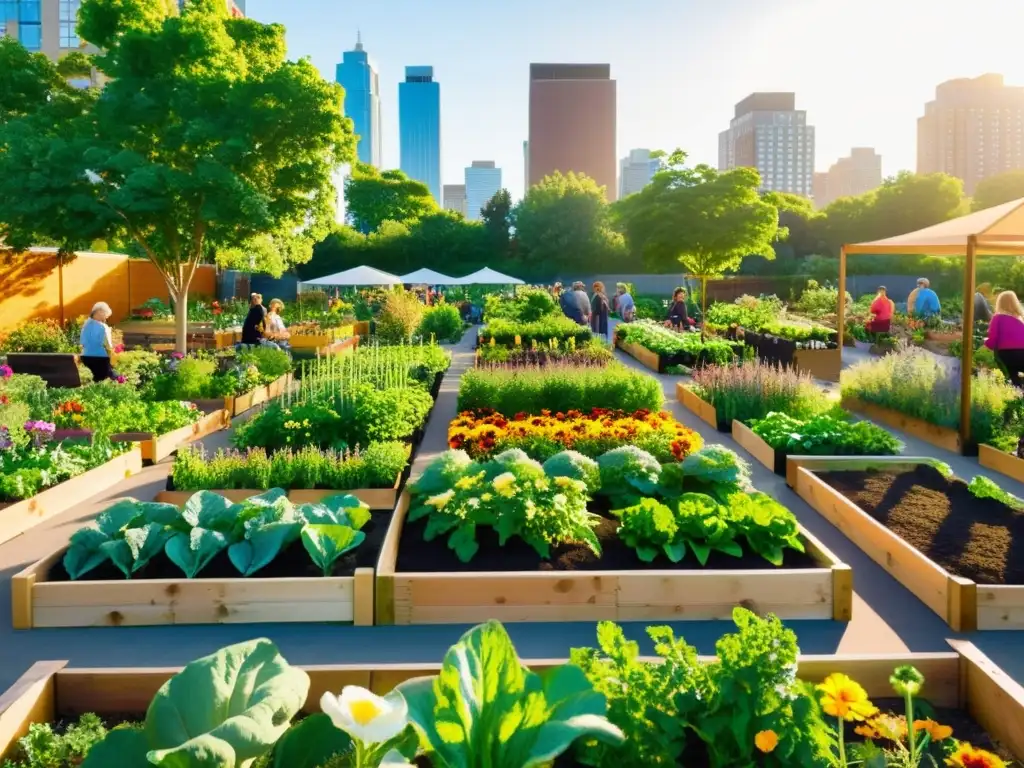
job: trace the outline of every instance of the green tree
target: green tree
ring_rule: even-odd
[[[484,226],[495,249],[495,255],[500,258],[508,255],[512,222],[513,205],[510,194],[507,189],[500,189],[484,206],[481,213]]]
[[[984,179],[977,185],[971,206],[972,211],[978,211],[1018,199],[1024,198],[1024,170],[1014,170]]]
[[[663,168],[643,190],[616,203],[615,214],[634,252],[642,254],[647,264],[657,271],[670,271],[674,265],[681,263],[686,272],[700,280],[702,308],[706,301],[706,281],[738,268],[746,256],[759,255],[769,260],[774,259],[773,241],[786,233],[779,228],[779,211],[772,202],[759,194],[760,178],[755,169],[739,168],[721,173],[706,165],[687,168],[685,153],[678,149],[663,161]]]
[[[244,248],[253,268],[279,273],[285,264],[309,260],[313,245],[334,225],[334,169],[353,158],[355,144],[350,122],[341,116],[343,93],[338,85],[325,81],[309,61],[287,62],[283,27],[230,17],[222,0],[190,0],[180,17],[172,0],[85,0],[80,11],[79,34],[104,51],[91,62],[109,79],[101,98],[83,99],[77,113],[60,120],[50,102],[41,101],[24,116],[5,119],[0,131],[0,233],[15,248],[29,246],[37,234],[53,237],[69,252],[97,239],[131,238],[159,270],[176,305],[178,349],[185,348],[188,291],[199,262],[214,250],[232,262]],[[0,70],[0,84],[10,80],[11,71]]]
[[[353,225],[364,234],[376,231],[385,220],[410,224],[439,210],[438,206],[426,184],[411,179],[400,170],[381,171],[370,165],[356,163],[344,184],[347,213]]]
[[[520,258],[527,273],[533,276],[550,275],[556,269],[570,273],[583,271],[592,272],[616,265],[625,254],[622,237],[612,229],[604,189],[587,175],[571,173],[566,175],[556,172],[532,187],[514,210],[514,222]]]

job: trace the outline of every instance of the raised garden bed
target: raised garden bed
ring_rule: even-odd
[[[110,436],[113,441],[138,442],[143,460],[155,463],[169,456],[183,445],[210,435],[230,425],[230,412],[226,410],[217,410],[205,415],[197,422],[161,435],[155,435],[151,433],[121,433]]]
[[[787,553],[788,568],[764,568],[764,560],[713,555],[707,568],[698,568],[693,558],[670,569],[641,563],[615,533],[616,523],[609,521],[597,530],[604,554],[599,560],[582,546],[554,547],[551,562],[543,561],[527,546],[513,541],[500,548],[493,532],[478,531],[481,551],[471,564],[460,564],[442,539],[422,541],[423,520],[405,525],[411,497],[406,491],[400,498],[377,564],[377,624],[473,623],[494,618],[506,622],[541,621],[650,621],[728,619],[735,604],[788,619],[819,619],[850,620],[852,609],[852,571],[802,527],[807,554]],[[500,561],[508,565],[508,570],[490,570]]]
[[[745,331],[743,340],[756,351],[758,358],[783,365],[792,365],[801,371],[809,373],[816,378],[828,381],[839,382],[842,364],[840,348],[828,349],[802,349],[797,347],[797,343],[790,340],[751,331]]]
[[[796,674],[805,681],[817,683],[833,672],[843,673],[858,681],[873,700],[892,696],[889,678],[896,666],[913,665],[927,678],[925,697],[933,706],[957,711],[1018,758],[1024,757],[1024,690],[975,646],[965,641],[949,641],[953,652],[892,654],[866,657],[846,655],[800,656]],[[181,668],[73,668],[64,661],[42,661],[33,665],[10,689],[0,695],[0,757],[9,756],[17,739],[28,732],[29,724],[55,722],[90,712],[116,720],[143,714],[158,689]],[[358,685],[382,695],[406,679],[439,673],[440,664],[398,664],[390,665],[339,665],[304,667],[311,680],[305,710],[309,713],[317,712],[323,692],[338,693],[346,685]],[[564,662],[558,660],[523,661],[532,670],[539,672]]]
[[[227,396],[222,399],[202,399],[195,401],[198,407],[207,412],[227,410],[231,417],[236,417],[263,403],[283,395],[291,384],[293,374],[289,373],[282,376],[266,385],[258,387],[248,392],[233,396]]]
[[[8,353],[6,357],[7,363],[15,373],[40,376],[50,387],[76,388],[82,386],[81,377],[78,367],[79,355],[71,353]]]
[[[842,397],[842,408],[860,414],[876,422],[904,432],[937,447],[959,454],[963,453],[963,448],[958,431],[951,428],[939,426],[888,408],[864,402],[857,398],[846,396]]]
[[[0,543],[10,540],[39,524],[68,510],[85,500],[115,485],[127,477],[142,470],[142,456],[139,448],[135,448],[103,464],[55,486],[46,489],[29,499],[8,504],[0,503]]]
[[[786,475],[786,454],[775,450],[762,438],[741,422],[733,419],[732,426],[732,438],[761,464],[777,474]]]
[[[1024,516],[996,499],[974,497],[962,482],[945,478],[923,458],[823,458],[815,462],[805,461],[796,474],[797,493],[955,630],[1024,629]]]
[[[664,372],[664,366],[662,361],[658,354],[638,344],[622,341],[616,338],[615,345],[619,348],[642,364],[645,367],[656,373],[660,373]]]
[[[15,629],[103,626],[135,626],[193,624],[347,622],[366,627],[374,622],[374,564],[392,518],[391,511],[375,512],[365,528],[366,540],[339,562],[350,575],[323,577],[310,560],[300,540],[293,543],[269,564],[249,578],[241,578],[223,550],[194,579],[186,579],[165,557],[155,558],[129,580],[109,561],[90,572],[90,579],[70,580],[63,565],[65,545],[11,577],[12,623]]]
[[[686,408],[697,415],[702,421],[722,432],[730,432],[730,426],[719,421],[714,406],[701,399],[696,393],[682,382],[677,382],[676,387],[677,400]]]
[[[1024,460],[1014,455],[988,445],[979,445],[979,462],[982,466],[993,470],[1020,482],[1024,482]]]

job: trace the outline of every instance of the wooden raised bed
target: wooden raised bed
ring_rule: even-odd
[[[354,496],[374,510],[391,510],[395,507],[403,478],[400,474],[392,488],[380,489],[333,490],[327,489],[291,490],[286,494],[293,503],[317,503],[331,495],[349,494]],[[162,491],[157,494],[155,501],[183,506],[188,499],[199,491]],[[266,492],[265,490],[247,489],[213,490],[212,492],[237,502]]]
[[[786,475],[786,455],[776,451],[759,436],[739,420],[732,420],[732,438],[761,464],[777,474]]]
[[[686,408],[697,415],[702,421],[720,431],[728,432],[729,428],[720,425],[715,408],[711,404],[704,401],[691,389],[682,382],[677,382],[676,387],[677,400]]]
[[[660,358],[658,354],[638,344],[622,341],[616,337],[615,344],[619,348],[642,364],[643,366],[656,373],[661,373],[663,370]]]
[[[205,411],[219,410],[223,409],[228,411],[231,417],[236,417],[263,403],[278,397],[286,392],[291,383],[293,374],[289,373],[280,377],[269,384],[260,386],[248,392],[233,396],[227,396],[222,399],[201,399],[194,402]]]
[[[155,435],[151,433],[124,433],[112,435],[111,439],[115,441],[138,442],[143,460],[155,463],[169,456],[183,445],[205,437],[230,425],[230,412],[226,410],[216,410],[205,415],[197,422],[161,435]]]
[[[1019,759],[1024,759],[1024,689],[970,642],[951,640],[952,652],[865,655],[799,656],[797,673],[801,680],[817,684],[832,672],[843,672],[860,683],[873,700],[893,697],[889,678],[896,666],[913,665],[926,677],[923,698],[938,707],[961,708],[994,739]],[[5,692],[0,693],[0,758],[11,755],[16,740],[28,732],[29,724],[53,722],[92,711],[102,717],[144,713],[158,689],[181,667],[127,668],[73,668],[65,661],[38,661]],[[389,665],[338,665],[303,667],[311,677],[305,711],[316,712],[323,692],[338,693],[345,685],[357,685],[383,695],[407,679],[438,673],[439,664],[397,664]],[[524,664],[539,673],[565,660],[524,660]]]
[[[801,526],[808,553],[820,563],[820,568],[782,570],[677,570],[425,573],[396,572],[398,549],[410,501],[408,492],[402,493],[377,563],[376,624],[386,625],[472,623],[495,619],[505,622],[546,621],[661,621],[729,619],[735,605],[743,605],[761,613],[773,613],[784,619],[830,619],[849,622],[852,615],[852,571]]]
[[[13,576],[11,581],[12,625],[16,629],[105,626],[141,626],[189,624],[351,622],[358,626],[372,626],[374,610],[374,569],[358,567],[353,576],[326,577],[252,578],[109,580],[47,581],[50,570],[63,556],[68,547],[63,546]]]
[[[979,445],[979,462],[982,466],[1000,473],[1020,482],[1024,482],[1024,460],[1010,454],[988,445]]]
[[[842,364],[840,347],[835,349],[799,349],[794,352],[793,361],[796,368],[801,371],[806,372],[818,379],[839,383]]]
[[[359,337],[350,337],[350,338],[333,341],[325,347],[317,348],[314,353],[319,357],[324,357],[332,355],[345,355],[353,353],[358,345]]]
[[[136,447],[78,476],[43,491],[29,499],[5,505],[0,502],[0,543],[10,540],[48,519],[56,516],[115,485],[143,468],[140,448]]]
[[[963,447],[957,430],[936,425],[891,409],[864,402],[855,397],[843,396],[841,402],[843,408],[860,414],[874,421],[907,433],[937,447],[959,454],[963,454]]]
[[[888,528],[877,521],[841,493],[815,475],[819,471],[879,469],[894,470],[911,469],[929,460],[921,457],[822,457],[814,461],[802,456],[801,466],[795,471],[795,490],[811,506],[840,530],[857,546],[957,631],[1024,629],[1024,585],[984,585],[950,573]]]
[[[57,387],[76,388],[82,386],[81,377],[78,367],[79,355],[71,353],[7,353],[7,362],[14,373],[40,376],[50,387]]]

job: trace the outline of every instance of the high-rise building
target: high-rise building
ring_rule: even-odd
[[[481,210],[487,203],[502,187],[502,170],[496,167],[495,161],[473,161],[470,167],[465,168],[465,185],[467,205],[467,219],[472,220],[482,220]]]
[[[850,156],[842,158],[832,165],[826,174],[814,173],[813,199],[817,208],[823,208],[838,198],[860,195],[878,188],[882,182],[881,156],[872,148],[852,148]]]
[[[354,49],[343,53],[343,60],[336,68],[336,81],[345,89],[344,113],[353,120],[355,133],[358,137],[357,153],[359,162],[380,168],[382,164],[382,128],[380,95],[378,71],[365,50],[361,40],[361,34],[357,34],[357,41]]]
[[[452,210],[460,213],[465,217],[467,214],[467,189],[466,185],[443,185],[443,207],[447,210]]]
[[[21,42],[28,50],[43,53],[55,60],[72,51],[81,50],[95,52],[96,48],[88,47],[77,35],[77,16],[82,0],[0,0],[0,36],[8,35]]]
[[[529,167],[529,141],[524,139],[523,144],[524,166],[524,197],[531,187],[529,179],[530,172]]]
[[[405,81],[399,84],[400,162],[401,170],[411,178],[423,182],[428,186],[436,201],[441,201],[441,174],[440,85],[434,79],[433,66],[407,66]]]
[[[973,79],[957,79],[944,82],[936,88],[936,99],[925,104],[925,115],[918,119],[918,173],[944,172],[963,180],[965,193],[971,196],[980,180],[1010,170],[1024,168],[1024,147],[1022,143],[1022,123],[1024,119],[1024,87],[1005,85],[1001,74],[986,74]]]
[[[753,93],[735,106],[735,114],[728,129],[719,134],[719,170],[726,170],[738,167],[754,167],[761,175],[763,190],[783,191],[810,197],[813,193],[813,177],[815,161],[815,136],[813,127],[807,124],[805,110],[795,110],[795,93]]]
[[[619,199],[623,198],[629,195],[642,190],[651,180],[660,167],[660,160],[652,157],[649,149],[633,149],[626,158],[620,159],[619,186]]]
[[[611,202],[617,198],[616,139],[616,82],[610,78],[610,64],[530,64],[529,141],[527,187],[535,185],[544,177],[555,172],[585,174],[606,188],[606,196]]]

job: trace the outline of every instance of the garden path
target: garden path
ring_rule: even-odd
[[[379,627],[285,624],[66,629],[17,631],[10,629],[10,576],[67,541],[71,534],[116,499],[127,495],[150,500],[164,486],[170,462],[162,462],[131,478],[0,547],[0,692],[6,688],[34,661],[65,658],[77,666],[176,666],[230,643],[261,636],[272,638],[291,662],[305,664],[416,662],[438,661],[466,626]],[[784,482],[761,467],[753,468],[757,486],[788,504],[813,532],[854,568],[857,597],[851,624],[816,621],[790,622],[805,653],[920,651],[945,650],[944,638],[950,634],[944,624],[786,488]],[[513,624],[508,628],[522,658],[564,657],[572,646],[593,645],[595,636],[592,622]],[[453,367],[446,375],[415,464],[415,473],[446,447],[447,425],[456,412],[459,376],[473,364],[472,331],[454,349]],[[703,653],[713,653],[715,640],[732,625],[727,622],[676,622],[671,625]],[[1013,641],[1020,642],[1019,633],[1005,633],[982,645],[1007,670],[1024,680],[1024,664],[1013,655]],[[731,438],[706,428],[674,401],[674,378],[661,376],[673,414],[711,440],[732,445]],[[648,651],[643,622],[626,625],[627,635],[641,641]],[[208,449],[226,445],[230,433],[222,432],[203,441]]]

